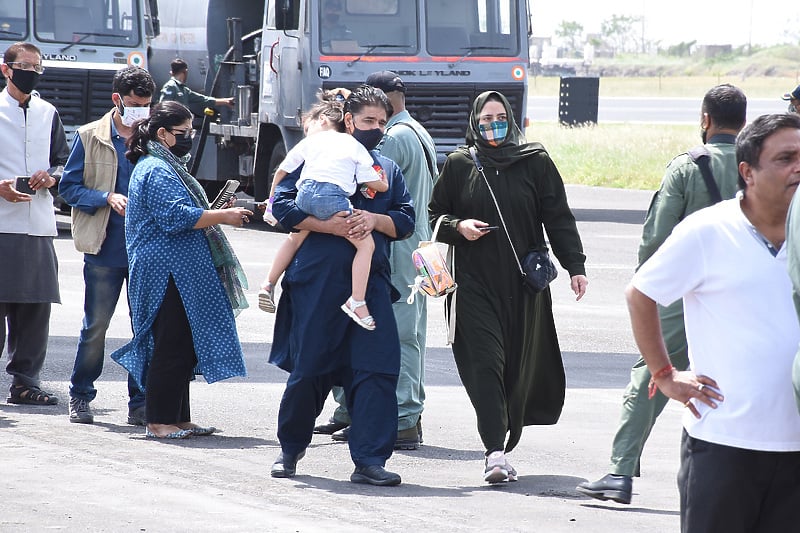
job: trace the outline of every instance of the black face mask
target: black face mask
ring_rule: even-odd
[[[176,157],[181,158],[188,154],[192,148],[192,141],[191,137],[186,137],[182,135],[175,135],[176,142],[173,146],[169,147],[170,152],[172,152]]]
[[[383,136],[383,132],[378,128],[363,130],[354,126],[353,137],[357,140],[369,151],[375,148],[381,140]]]
[[[707,140],[707,130],[705,129],[701,129],[701,135],[702,143],[705,144],[706,144]]]
[[[12,82],[22,93],[29,94],[33,91],[39,82],[40,74],[33,71],[12,68],[13,75]]]

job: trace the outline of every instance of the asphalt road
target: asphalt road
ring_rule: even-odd
[[[693,98],[633,97],[602,97],[598,98],[598,123],[626,122],[656,124],[699,124],[700,100]],[[555,95],[551,97],[533,97],[528,99],[528,118],[534,121],[557,121],[559,117],[559,96]],[[760,115],[771,113],[784,113],[787,109],[786,102],[777,97],[773,99],[748,99],[747,119],[749,123]]]
[[[61,395],[62,403],[55,407],[0,406],[0,531],[66,530],[71,531],[433,531],[662,532],[678,530],[678,497],[676,485],[681,406],[671,404],[654,430],[643,459],[644,477],[634,483],[634,504],[626,506],[587,499],[573,489],[578,482],[605,474],[622,391],[636,356],[622,294],[633,270],[642,221],[651,193],[568,186],[568,191],[588,257],[589,292],[576,304],[563,270],[553,284],[554,311],[566,367],[568,390],[562,420],[555,426],[527,428],[519,446],[509,456],[521,476],[519,482],[492,488],[482,483],[482,450],[472,409],[457,377],[445,336],[440,301],[429,300],[429,349],[426,362],[427,399],[423,422],[425,443],[420,450],[394,453],[387,466],[402,475],[404,484],[390,489],[349,484],[352,466],[346,445],[316,435],[293,480],[270,479],[268,470],[279,450],[275,432],[278,407],[286,374],[266,364],[275,316],[257,310],[256,288],[283,236],[261,224],[226,231],[252,283],[247,295],[252,306],[237,319],[250,376],[209,386],[201,382],[192,385],[192,419],[224,429],[219,435],[170,443],[146,440],[142,429],[125,424],[125,374],[110,359],[98,384],[99,394],[93,405],[97,421],[90,427],[67,422],[68,383],[82,312],[82,260],[65,231],[56,242],[63,303],[52,311],[48,360],[43,375],[46,386]],[[109,330],[107,345],[109,352],[130,338],[126,304],[121,301]],[[0,391],[9,387],[8,375],[1,374]],[[329,403],[322,415],[327,418],[333,408]]]

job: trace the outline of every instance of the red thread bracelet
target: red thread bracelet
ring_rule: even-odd
[[[648,399],[652,399],[656,394],[657,386],[655,380],[661,377],[663,377],[671,373],[675,368],[671,363],[660,370],[653,374],[650,380],[648,387]]]

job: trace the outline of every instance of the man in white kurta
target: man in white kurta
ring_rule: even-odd
[[[39,376],[46,354],[51,303],[60,303],[57,273],[57,262],[52,238],[57,235],[52,196],[49,189],[55,186],[69,154],[64,130],[56,109],[32,92],[42,71],[41,54],[38,48],[28,43],[17,43],[6,49],[1,67],[7,86],[0,94],[0,145],[4,148],[0,160],[0,291],[0,348],[8,341],[8,363],[6,369],[13,379],[7,402],[12,403],[42,405],[54,405],[59,400],[52,394],[41,390]],[[17,190],[17,176],[27,178],[33,193],[27,194]]]

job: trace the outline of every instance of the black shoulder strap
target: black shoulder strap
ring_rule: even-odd
[[[708,150],[703,144],[688,151],[687,153],[698,166],[706,185],[712,204],[716,204],[722,200],[721,195],[713,176],[710,166],[710,154]]]
[[[387,132],[392,128],[397,125],[403,125],[409,128],[416,135],[419,142],[425,155],[427,165],[431,179],[433,180],[436,173],[436,166],[434,161],[432,161],[432,157],[421,138],[413,126],[405,122],[397,122],[390,127]]]

